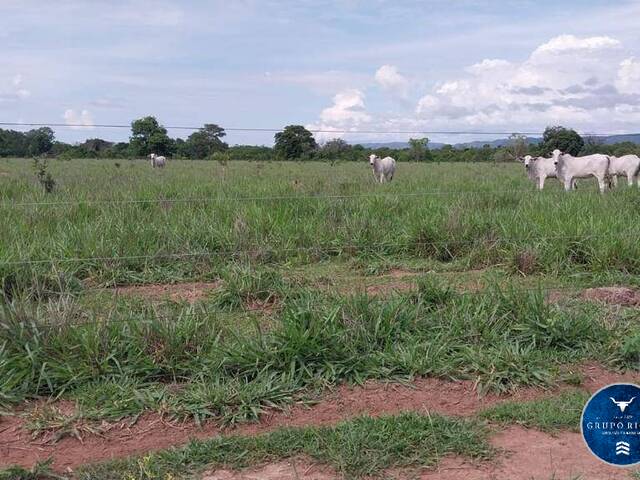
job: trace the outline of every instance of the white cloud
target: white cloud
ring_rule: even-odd
[[[549,124],[564,123],[576,128],[608,130],[620,125],[629,125],[640,113],[640,63],[632,59],[621,61],[621,44],[617,39],[602,36],[581,38],[570,35],[562,35],[552,39],[535,49],[525,61],[517,63],[499,59],[486,59],[465,69],[466,74],[437,84],[417,102],[415,111],[419,118],[431,125],[439,125],[480,128],[541,129]]]
[[[537,57],[550,54],[550,55],[573,54],[584,52],[593,52],[611,49],[620,47],[620,42],[616,39],[605,36],[588,37],[582,38],[571,35],[565,34],[556,37],[541,45],[533,52],[532,57]]]
[[[640,93],[640,61],[636,61],[634,58],[628,58],[621,62],[616,83],[621,92],[626,93]]]
[[[23,100],[30,97],[31,93],[28,89],[21,87],[23,83],[23,78],[21,74],[17,74],[12,77],[6,78],[0,82],[0,102],[15,102],[19,100]]]
[[[335,95],[333,99],[333,105],[323,110],[320,115],[320,118],[325,124],[342,126],[349,125],[356,125],[370,121],[371,117],[365,112],[364,96],[363,92],[357,89],[347,89]]]
[[[84,109],[77,113],[74,109],[66,109],[63,115],[66,124],[71,126],[72,129],[79,129],[83,128],[92,127],[94,124],[93,118],[91,114],[88,110]]]
[[[375,80],[382,88],[393,91],[402,96],[406,96],[408,90],[409,82],[403,75],[399,73],[397,67],[390,65],[383,65],[375,72]]]
[[[471,73],[477,74],[481,74],[486,72],[490,72],[498,70],[502,70],[512,66],[511,62],[501,59],[484,59],[483,61],[470,66],[466,70]]]

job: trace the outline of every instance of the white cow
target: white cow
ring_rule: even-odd
[[[527,154],[524,158],[524,164],[527,174],[532,181],[537,182],[538,190],[543,190],[546,178],[557,178],[556,167],[553,158],[537,157],[533,157]]]
[[[633,186],[635,181],[639,188],[640,184],[638,181],[638,176],[640,172],[640,158],[635,155],[627,155],[620,157],[610,156],[609,173],[614,186],[617,186],[618,182],[618,176],[627,176],[628,186]]]
[[[166,162],[166,158],[163,156],[159,156],[154,153],[152,153],[148,156],[151,160],[151,164],[153,168],[162,168],[165,166]]]
[[[384,183],[392,180],[395,173],[396,167],[396,161],[391,157],[379,158],[376,154],[371,154],[369,158],[369,162],[372,168],[374,177],[379,183]]]
[[[606,185],[605,182],[609,173],[609,157],[601,154],[597,154],[581,157],[575,157],[569,154],[563,154],[559,149],[553,151],[552,157],[555,164],[558,177],[564,185],[565,191],[571,190],[574,180],[578,178],[587,178],[593,176],[597,179],[599,187],[601,193],[604,193]]]

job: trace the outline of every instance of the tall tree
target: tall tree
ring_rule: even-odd
[[[52,149],[55,138],[53,130],[48,127],[42,127],[37,129],[31,130],[26,133],[25,137],[27,148],[27,153],[30,155],[42,155],[47,153]]]
[[[419,162],[429,160],[430,154],[428,147],[429,139],[425,137],[426,138],[412,139],[414,138],[409,139],[409,159],[412,161]]]
[[[291,125],[286,127],[283,131],[275,134],[275,144],[274,149],[278,158],[290,160],[299,159],[310,159],[313,153],[317,148],[317,144],[311,132],[301,125]]]
[[[575,130],[566,128],[561,126],[554,126],[552,127],[547,127],[543,135],[542,151],[543,155],[550,155],[553,150],[558,149],[565,153],[576,156],[580,153],[584,145],[584,141],[580,135]]]
[[[184,145],[181,146],[181,150],[190,158],[199,159],[209,158],[213,153],[225,151],[229,146],[220,139],[226,135],[223,128],[215,124],[205,124],[203,128],[191,134],[187,139]]]
[[[175,145],[174,141],[167,135],[167,130],[159,124],[155,117],[150,116],[132,121],[132,134],[130,138],[130,145],[133,155],[138,156],[145,156],[151,153],[155,153],[159,155],[170,155],[174,152]]]

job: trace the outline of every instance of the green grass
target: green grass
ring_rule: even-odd
[[[560,378],[566,366],[588,360],[624,368],[640,367],[639,317],[636,309],[617,309],[570,299],[555,305],[544,302],[544,287],[619,284],[640,285],[640,225],[635,217],[640,198],[637,189],[620,188],[601,197],[591,185],[567,195],[553,183],[543,192],[536,192],[519,165],[455,164],[400,164],[397,181],[383,186],[373,184],[367,164],[232,163],[224,170],[216,162],[174,162],[161,172],[151,170],[146,162],[122,161],[119,169],[110,161],[52,161],[49,166],[57,185],[55,193],[45,196],[31,169],[31,160],[0,159],[0,314],[0,409],[11,409],[26,399],[53,397],[75,401],[78,410],[70,417],[53,412],[33,412],[33,431],[57,430],[61,435],[92,428],[102,420],[131,419],[149,409],[172,417],[227,423],[253,421],[266,410],[312,399],[329,386],[369,379],[404,379],[421,376],[474,380],[480,391],[508,392],[523,386],[550,386]],[[107,285],[222,279],[221,287],[197,304],[118,297],[100,290]],[[416,272],[413,291],[368,298],[362,286],[394,281],[379,278],[396,267]],[[543,429],[557,405],[527,406],[515,416]],[[66,202],[70,204],[16,206],[16,202]],[[100,200],[159,200],[135,203],[108,203]],[[438,195],[401,196],[410,192],[446,192]],[[56,259],[50,263],[27,263],[35,259]],[[168,201],[187,198],[206,199],[192,202]],[[267,312],[251,311],[253,307],[268,307]]]
[[[12,467],[0,470],[0,480],[65,480],[67,477],[57,474],[52,470],[51,466],[52,460],[48,460],[44,462],[38,462],[30,469],[25,469],[21,467]]]
[[[480,413],[478,417],[502,424],[515,424],[539,429],[547,432],[551,432],[563,429],[579,430],[580,418],[584,407],[590,396],[587,392],[579,390],[572,390],[550,397],[536,400],[520,402],[505,402],[487,409]]]
[[[479,295],[461,294],[433,279],[420,281],[415,291],[383,298],[340,296],[302,289],[286,297],[267,328],[250,320],[235,323],[226,310],[217,309],[217,298],[197,308],[180,304],[149,305],[121,300],[106,316],[65,298],[31,307],[16,302],[0,311],[0,401],[6,405],[41,396],[63,396],[77,401],[83,418],[121,418],[152,409],[175,416],[232,423],[256,419],[263,410],[305,399],[328,386],[371,379],[395,379],[427,376],[474,379],[481,391],[505,392],[523,386],[546,386],[554,383],[562,366],[588,359],[629,367],[629,343],[623,339],[637,329],[638,317],[620,315],[612,322],[603,306],[576,304],[557,306],[546,304],[542,295],[526,290],[493,288]]]
[[[553,183],[542,193],[536,192],[519,165],[453,164],[401,164],[397,181],[385,186],[373,184],[367,164],[343,164],[333,167],[319,163],[231,163],[224,174],[216,162],[178,161],[162,172],[152,171],[146,163],[127,161],[117,170],[113,161],[53,161],[50,167],[60,189],[47,196],[35,182],[30,161],[0,158],[0,191],[0,212],[5,226],[0,233],[0,275],[7,296],[32,295],[39,298],[64,292],[81,292],[84,283],[131,283],[217,277],[230,262],[242,259],[261,265],[304,264],[338,256],[385,259],[370,271],[384,270],[398,258],[427,258],[445,266],[453,262],[463,270],[496,265],[515,273],[521,268],[521,255],[526,252],[528,271],[549,274],[640,272],[640,227],[634,215],[639,199],[637,190],[621,188],[601,197],[590,186],[567,196]],[[87,260],[38,264],[3,263],[34,259],[150,256],[142,259]],[[88,203],[92,200],[154,200],[208,197],[207,201],[168,203]],[[43,202],[80,202],[47,206],[11,206],[12,202]],[[437,191],[451,194],[399,197],[395,194]],[[199,256],[170,258],[163,255],[203,253]],[[356,198],[325,198],[329,195],[363,195]],[[291,197],[266,200],[250,200],[246,198]]]
[[[105,480],[136,479],[136,480],[182,478],[205,469],[226,468],[241,468],[259,463],[284,459],[303,454],[317,461],[330,465],[347,478],[361,478],[380,475],[388,468],[401,467],[434,466],[445,454],[455,454],[477,459],[487,459],[494,453],[486,440],[486,430],[475,421],[407,413],[401,415],[376,418],[363,417],[350,420],[331,427],[288,428],[253,437],[233,436],[221,437],[204,441],[193,441],[186,446],[153,453],[142,457],[121,460],[85,467],[76,474],[79,479]]]

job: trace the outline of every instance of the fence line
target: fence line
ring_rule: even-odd
[[[357,134],[411,134],[434,135],[500,135],[504,136],[517,135],[537,135],[542,136],[545,132],[533,131],[469,131],[453,130],[449,131],[445,130],[373,130],[317,129],[312,128],[306,129],[312,133]],[[91,129],[94,128],[111,128],[115,129],[122,128],[131,129],[131,124],[94,124],[90,125],[65,123],[27,122],[0,122],[0,126],[29,127],[79,128]],[[284,128],[240,127],[221,127],[224,131],[235,132],[258,132],[275,133],[284,131]],[[178,125],[176,126],[162,126],[166,129],[195,131],[204,129],[204,126],[190,126]],[[633,133],[591,133],[587,132],[581,133],[577,132],[582,136],[616,136],[633,135]]]
[[[539,194],[537,189],[530,189],[492,190],[455,190],[412,192],[381,192],[357,194],[313,195],[279,195],[244,197],[221,196],[211,197],[194,197],[167,199],[82,199],[63,201],[41,202],[0,202],[0,208],[44,206],[65,206],[87,204],[141,204],[162,203],[166,204],[189,203],[236,202],[249,202],[303,200],[336,200],[364,198],[393,197],[404,198],[415,197],[469,195],[484,195]],[[593,193],[588,190],[573,190],[572,195]],[[551,193],[557,195],[565,195],[564,190],[552,190]]]
[[[291,247],[283,248],[264,246],[256,246],[250,249],[221,250],[205,252],[193,252],[139,255],[53,258],[46,259],[4,260],[0,261],[0,265],[6,265],[10,266],[36,264],[77,263],[86,262],[173,259],[200,257],[210,257],[255,254],[263,247],[268,253],[271,249],[277,252],[292,252],[329,253],[335,252],[339,253],[349,250],[355,250],[359,249],[369,251],[374,248],[378,250],[387,248],[408,249],[427,246],[468,245],[487,242],[493,244],[525,241],[536,242],[554,240],[567,240],[582,241],[596,239],[638,239],[637,233],[616,232],[608,234],[587,234],[532,236],[524,236],[504,238],[496,238],[488,237],[465,240],[461,239],[448,239],[399,243],[346,244],[333,246],[323,245],[304,247]]]

